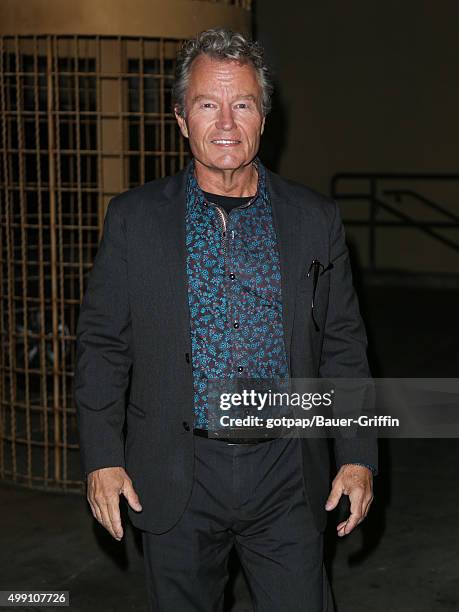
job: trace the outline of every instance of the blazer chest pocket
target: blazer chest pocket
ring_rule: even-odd
[[[303,268],[300,280],[298,286],[298,293],[311,293],[320,291],[325,288],[328,288],[330,279],[330,272],[333,268],[333,262],[322,263],[319,259],[315,258]]]

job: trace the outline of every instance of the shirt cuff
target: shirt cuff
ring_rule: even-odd
[[[344,465],[359,465],[367,468],[370,469],[374,477],[375,476],[378,474],[378,470],[373,466],[369,464],[356,462],[351,462],[353,463],[343,464]]]

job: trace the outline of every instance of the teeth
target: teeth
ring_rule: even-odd
[[[221,139],[219,140],[213,140],[212,142],[220,144],[229,144],[241,142],[237,140],[225,140]]]

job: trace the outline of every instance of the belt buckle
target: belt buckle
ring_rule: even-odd
[[[255,445],[267,441],[271,440],[273,438],[248,438],[228,437],[210,436],[208,430],[196,428],[192,430],[195,436],[196,435],[219,441],[224,442],[228,445]]]
[[[255,445],[259,443],[259,439],[252,439],[252,441],[241,441],[241,439],[237,438],[223,438],[222,441],[225,440],[228,445],[245,445],[243,446],[250,445]],[[237,442],[230,442],[230,440],[240,440]]]

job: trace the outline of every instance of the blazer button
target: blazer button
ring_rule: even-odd
[[[190,431],[190,429],[191,429],[189,424],[187,423],[189,422],[183,422],[182,424],[185,431]]]

